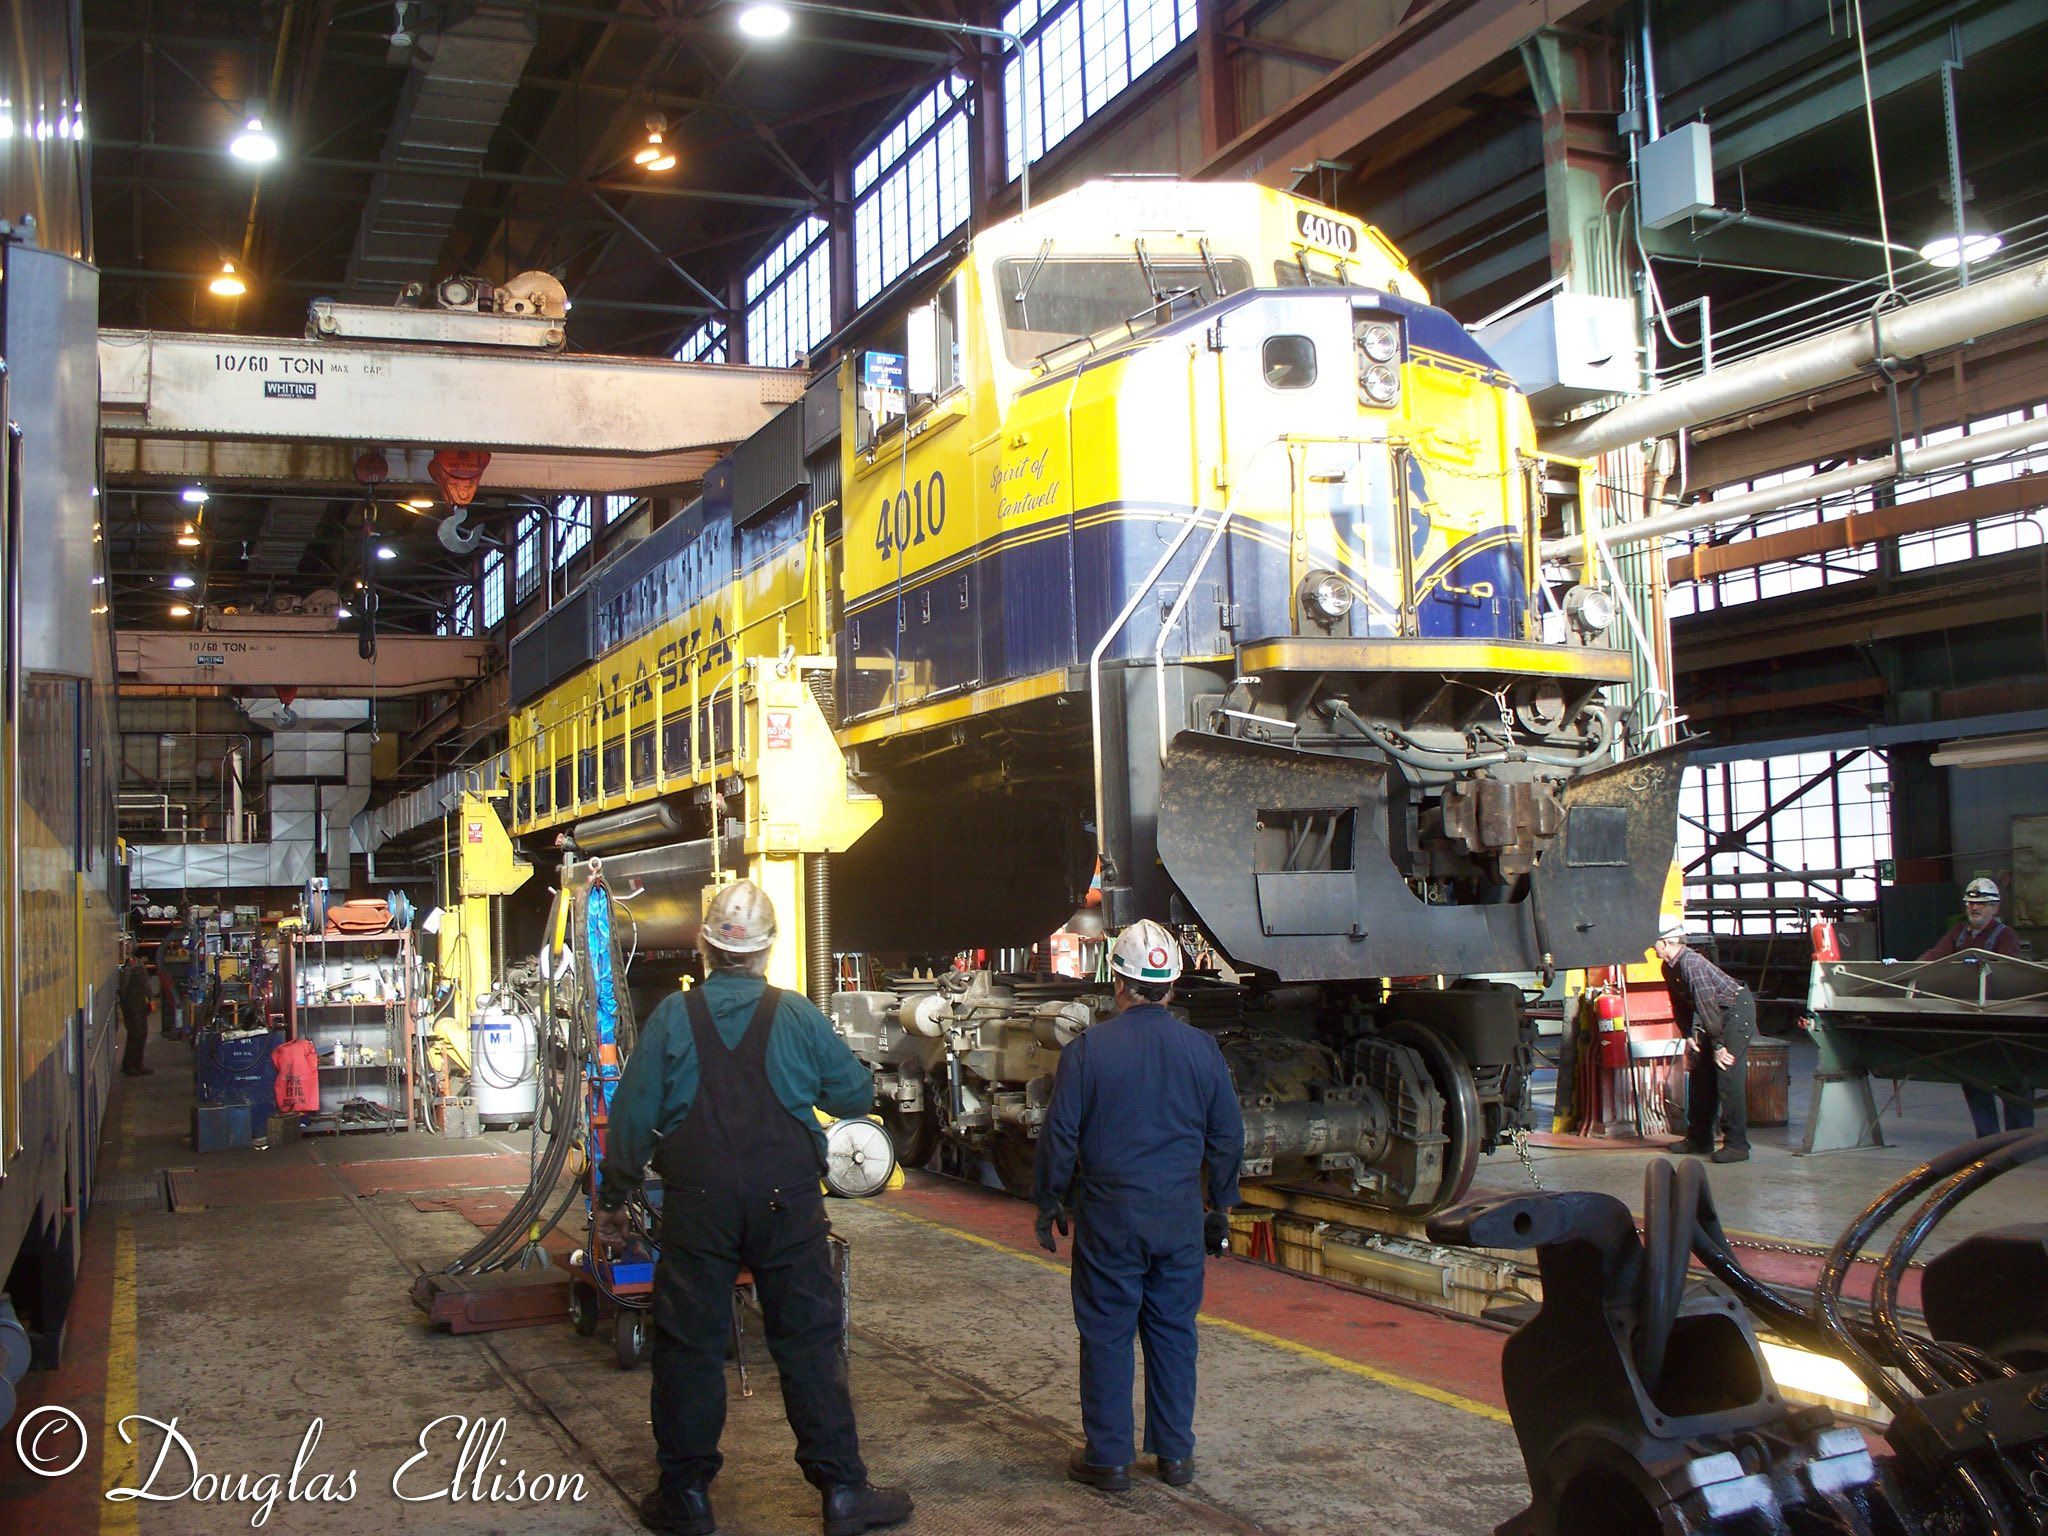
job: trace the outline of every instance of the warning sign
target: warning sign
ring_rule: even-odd
[[[788,750],[792,748],[794,734],[793,711],[772,709],[765,712],[766,728],[766,749],[771,750]]]
[[[484,840],[484,829],[481,821],[468,821],[466,825],[466,841],[470,844],[482,844]]]

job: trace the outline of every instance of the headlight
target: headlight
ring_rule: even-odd
[[[1604,633],[1612,624],[1616,615],[1615,603],[1611,596],[1597,587],[1577,585],[1566,594],[1564,609],[1567,617],[1582,634],[1592,636]]]
[[[1360,376],[1360,387],[1367,400],[1374,404],[1385,406],[1393,404],[1399,396],[1399,378],[1395,370],[1386,364],[1374,363],[1363,369]]]
[[[1368,358],[1377,363],[1392,363],[1398,354],[1398,336],[1394,327],[1386,323],[1373,322],[1362,325],[1358,330],[1358,341]]]
[[[1318,623],[1332,625],[1346,616],[1352,608],[1355,598],[1354,590],[1337,573],[1327,570],[1313,570],[1305,577],[1301,590],[1301,603],[1308,615]]]

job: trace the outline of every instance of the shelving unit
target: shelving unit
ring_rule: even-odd
[[[289,947],[289,1025],[292,1037],[311,1041],[319,1055],[320,1110],[306,1117],[306,1129],[319,1131],[372,1130],[404,1131],[413,1117],[413,1081],[407,1031],[412,951],[409,930],[372,935],[294,934]],[[351,1101],[367,1101],[389,1110],[387,1118],[347,1114]]]

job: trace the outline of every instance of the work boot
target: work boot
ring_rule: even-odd
[[[895,1525],[908,1518],[913,1508],[913,1501],[904,1489],[862,1484],[837,1486],[824,1490],[822,1515],[824,1536],[858,1536],[867,1530]]]
[[[1711,1153],[1711,1161],[1716,1164],[1731,1164],[1749,1161],[1751,1154],[1748,1146],[1725,1146]]]
[[[1195,1474],[1195,1465],[1192,1457],[1178,1459],[1159,1457],[1156,1462],[1158,1478],[1166,1484],[1177,1487],[1184,1486],[1191,1482]]]
[[[1696,1156],[1710,1156],[1715,1149],[1708,1143],[1688,1139],[1679,1143],[1671,1149],[1675,1154]]]
[[[1130,1488],[1129,1465],[1113,1466],[1102,1466],[1087,1461],[1085,1449],[1077,1449],[1070,1456],[1067,1466],[1068,1479],[1105,1491],[1121,1492]]]
[[[700,1487],[674,1493],[658,1486],[640,1500],[637,1511],[643,1527],[666,1536],[714,1536],[716,1523],[707,1489]]]

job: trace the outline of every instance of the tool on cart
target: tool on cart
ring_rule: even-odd
[[[1534,1496],[1530,1507],[1498,1528],[1500,1536],[1736,1536],[1794,1532],[1804,1536],[2030,1536],[2048,1523],[2048,1225],[2021,1226],[1970,1236],[1928,1265],[1923,1293],[1926,1333],[1909,1332],[1900,1317],[1900,1282],[1918,1250],[1955,1206],[2007,1170],[2048,1155],[2048,1132],[2016,1131],[1955,1147],[1905,1176],[1866,1207],[1831,1249],[1810,1299],[1766,1285],[1742,1267],[1719,1223],[1699,1164],[1656,1161],[1647,1169],[1642,1236],[1621,1201],[1592,1191],[1498,1196],[1470,1203],[1429,1220],[1433,1240],[1538,1252],[1543,1306],[1504,1346],[1501,1379]],[[1795,1345],[1843,1361],[1890,1414],[1890,1456],[1873,1455],[1861,1428],[1783,1397],[1756,1338],[1759,1324]],[[1868,1316],[1851,1316],[1842,1291],[1859,1249],[1918,1199],[1877,1269]],[[1689,1272],[1695,1257],[1713,1278]]]

